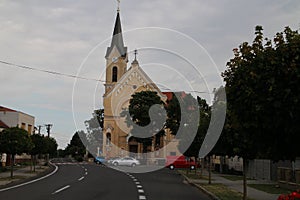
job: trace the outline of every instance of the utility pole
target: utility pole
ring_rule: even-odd
[[[43,126],[39,125],[38,128],[38,133],[40,136],[41,132],[41,127]]]
[[[46,126],[45,124],[46,128],[47,132],[49,138],[50,136],[50,131],[53,125],[54,124],[46,124]]]

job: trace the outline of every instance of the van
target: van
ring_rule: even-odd
[[[183,156],[167,156],[166,161],[166,167],[167,167],[172,170],[176,168],[178,169],[187,168],[192,169],[190,170],[195,170],[197,165],[196,166],[196,161],[194,159],[187,157]]]

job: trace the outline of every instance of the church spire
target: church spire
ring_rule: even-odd
[[[126,57],[127,51],[127,47],[124,46],[123,36],[122,35],[122,31],[120,15],[120,10],[119,5],[118,3],[118,7],[117,14],[115,24],[113,32],[113,35],[110,47],[107,48],[106,56],[105,57],[107,58],[111,52],[114,46],[116,46],[117,49],[122,57]],[[119,4],[121,2],[118,0]]]
[[[118,34],[122,34],[122,30],[120,17],[120,13],[118,11],[117,13],[117,17],[116,18],[115,25],[113,33],[113,37],[114,36]]]

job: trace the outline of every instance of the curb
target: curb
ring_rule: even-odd
[[[195,187],[196,187],[205,193],[211,198],[213,199],[211,200],[219,200],[221,199],[214,194],[207,190],[203,187],[194,183],[194,182],[185,175],[181,173],[180,173],[189,184]]]

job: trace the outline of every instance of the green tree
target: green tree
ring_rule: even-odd
[[[22,129],[15,127],[11,128],[5,129],[0,133],[0,152],[10,154],[11,156],[11,178],[13,178],[13,167],[15,159],[15,155],[25,153],[29,153],[33,146],[32,142],[28,133],[28,132]]]
[[[93,114],[93,117],[96,118],[101,129],[103,129],[104,121],[104,109],[97,109],[99,110],[95,110]]]
[[[37,155],[43,154],[45,146],[44,140],[44,136],[43,136],[39,134],[34,134],[30,136],[31,140],[33,144],[33,148],[30,151],[30,153],[32,157],[33,171],[35,171],[35,168],[37,160]]]
[[[51,137],[44,137],[43,140],[44,140],[44,144],[45,144],[43,153],[49,154],[51,158],[52,157],[58,156],[57,155],[57,149],[58,145],[55,139]]]
[[[104,113],[104,109],[99,109],[94,111],[93,116],[91,119],[85,121],[85,123],[87,130],[86,139],[84,144],[90,153],[92,153],[94,156],[99,154],[98,150],[102,149],[103,143],[103,133]]]
[[[164,130],[163,132],[164,124],[166,118],[166,114],[164,111],[164,103],[157,94],[156,92],[150,91],[144,91],[133,94],[131,100],[130,98],[129,106],[128,110],[123,110],[120,117],[125,117],[125,121],[127,124],[127,126],[132,128],[130,133],[138,142],[143,144],[143,152],[148,152],[148,147],[152,145],[153,136],[160,137],[164,135]]]
[[[243,158],[244,162],[244,173],[247,168],[247,160],[258,157],[267,157],[275,160],[284,159],[295,159],[295,157],[300,155],[300,150],[297,143],[300,139],[299,133],[300,109],[300,90],[299,86],[300,82],[300,37],[297,31],[293,31],[287,26],[283,32],[277,33],[272,42],[270,39],[264,39],[262,26],[257,26],[255,30],[255,38],[251,46],[246,42],[242,43],[237,49],[234,49],[234,58],[227,63],[228,69],[222,74],[226,83],[227,103],[229,116],[230,130],[232,131],[234,152]],[[247,192],[246,187],[246,178],[244,175],[244,199],[246,199]]]
[[[66,148],[66,154],[71,155],[77,160],[79,161],[83,159],[84,154],[86,153],[86,149],[81,139],[86,137],[85,133],[82,131],[77,131],[72,137],[71,141],[70,142]]]
[[[199,152],[204,140],[205,136],[206,136],[210,121],[210,108],[205,99],[203,99],[199,97],[197,97],[198,107],[197,105],[196,109],[199,109],[199,122],[198,126],[197,133],[189,147],[184,153],[185,156],[198,158]]]
[[[197,101],[191,94],[187,94],[183,92],[177,92],[172,94],[172,98],[167,102],[166,109],[168,118],[165,125],[171,132],[171,134],[176,135],[176,138],[179,139],[179,145],[178,147],[181,153],[187,156],[191,156],[198,157],[199,151],[204,137],[206,133],[205,129],[207,129],[209,122],[206,121],[206,118],[209,118],[209,107],[204,99],[203,100],[199,96]],[[201,122],[199,121],[202,117]],[[200,124],[201,128],[199,130]]]

